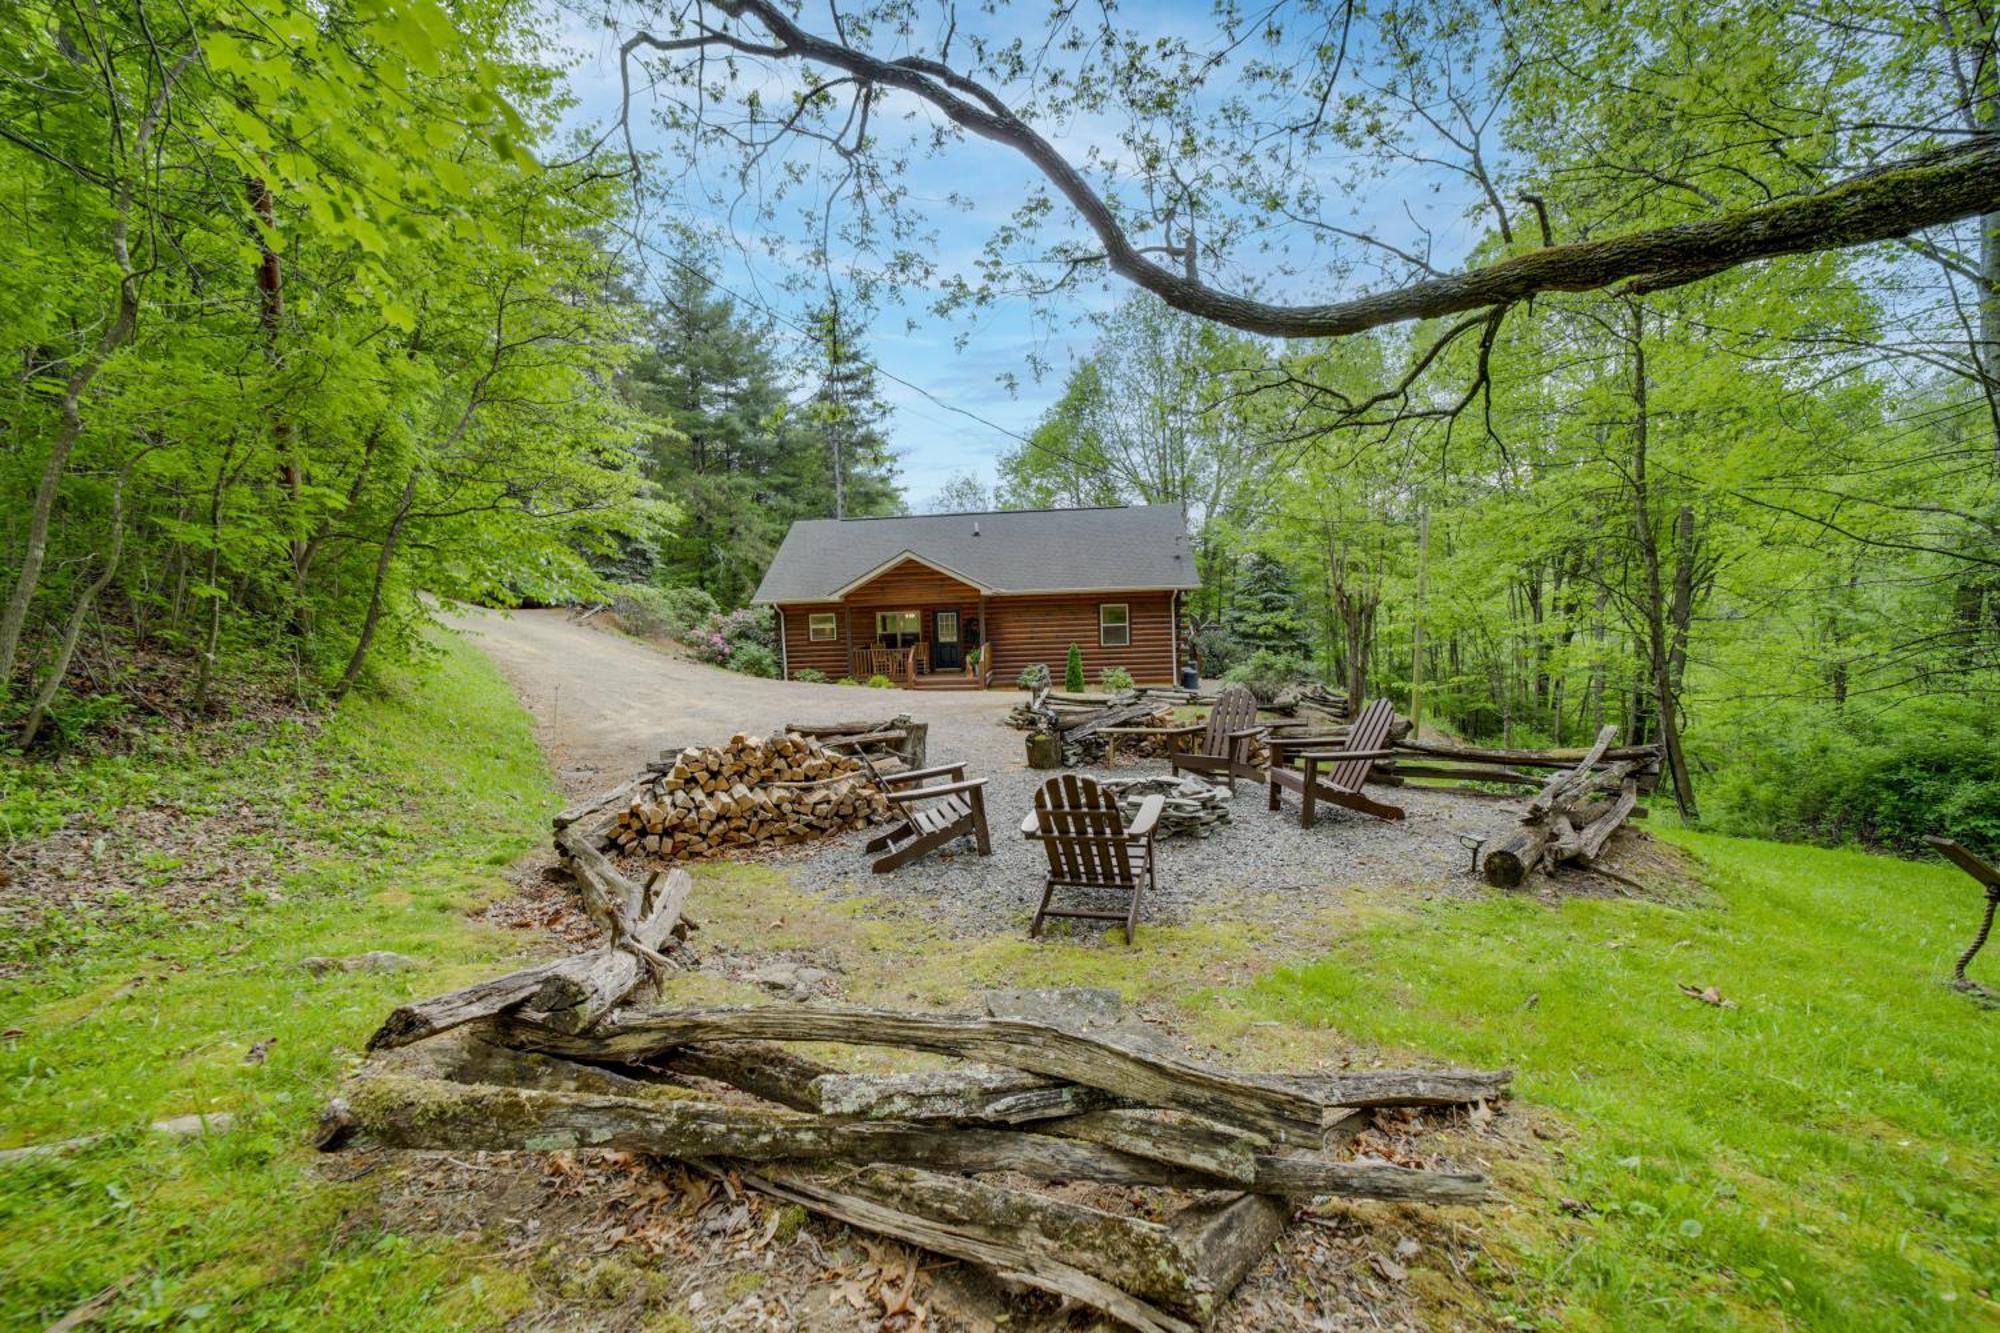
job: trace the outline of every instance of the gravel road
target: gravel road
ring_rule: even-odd
[[[857,892],[894,899],[954,930],[974,934],[1023,929],[1039,896],[1044,854],[1017,831],[1043,776],[1025,768],[1023,736],[1002,721],[1015,699],[1011,692],[881,692],[751,678],[667,654],[614,632],[576,625],[561,611],[498,613],[468,610],[447,617],[493,657],[540,725],[541,740],[571,796],[620,782],[665,748],[724,740],[736,731],[767,732],[789,719],[831,719],[905,712],[930,723],[930,763],[965,761],[970,777],[984,776],[994,855],[981,859],[966,841],[885,877],[869,874],[859,834],[787,850],[777,861],[801,887],[838,896]],[[1205,839],[1170,838],[1159,843],[1158,889],[1146,902],[1142,922],[1184,921],[1198,904],[1228,900],[1235,915],[1295,917],[1320,910],[1349,887],[1392,884],[1446,892],[1470,891],[1469,853],[1456,836],[1488,828],[1500,812],[1491,800],[1426,790],[1401,791],[1408,818],[1399,824],[1325,807],[1314,829],[1299,827],[1296,800],[1287,795],[1284,813],[1269,812],[1263,787],[1239,780],[1230,822]],[[1163,761],[1124,761],[1114,774],[1164,773]]]

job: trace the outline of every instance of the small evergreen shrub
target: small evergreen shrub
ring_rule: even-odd
[[[1085,687],[1085,678],[1081,650],[1079,645],[1073,642],[1069,647],[1065,670],[1065,688],[1068,693],[1081,693]]]
[[[1112,692],[1134,689],[1135,682],[1129,671],[1121,667],[1110,667],[1099,671],[1098,682],[1101,691]]]
[[[1260,703],[1270,703],[1287,687],[1312,673],[1305,658],[1295,654],[1268,649],[1260,649],[1224,675],[1224,680],[1247,685]]]
[[[774,679],[780,674],[777,656],[770,648],[757,643],[745,642],[737,646],[728,659],[726,665],[730,670],[745,674]]]
[[[895,688],[895,682],[887,675],[875,674],[870,677],[866,683],[869,688],[884,689]]]
[[[851,676],[844,676],[834,682],[837,686],[859,687],[860,683],[857,679]]]
[[[1050,684],[1052,677],[1050,669],[1046,664],[1037,663],[1024,668],[1017,678],[1017,685],[1024,690],[1038,690],[1046,687]]]
[[[806,668],[793,673],[793,679],[801,683],[824,684],[829,680],[823,672],[810,668]]]

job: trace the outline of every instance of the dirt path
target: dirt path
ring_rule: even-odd
[[[445,616],[446,623],[465,633],[495,661],[538,723],[538,737],[568,795],[577,795],[627,777],[665,748],[719,742],[738,732],[766,733],[785,721],[800,718],[833,720],[911,711],[912,695],[771,680],[737,674],[671,654],[620,634],[573,623],[563,610],[530,610],[504,613],[461,607]],[[1007,693],[922,693],[922,715],[940,721],[996,721],[1013,701]]]

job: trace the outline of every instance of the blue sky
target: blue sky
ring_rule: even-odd
[[[1089,315],[1109,308],[1132,288],[1107,279],[1046,299],[1011,298],[945,321],[927,312],[928,292],[878,310],[869,327],[868,347],[883,373],[882,393],[895,410],[890,430],[909,504],[919,510],[947,478],[966,470],[991,483],[996,455],[1017,441],[1007,432],[1026,433],[1060,392],[1065,368],[1090,349]],[[918,159],[907,181],[914,196],[939,201],[929,210],[941,269],[967,273],[997,221],[1004,219],[1038,178],[1024,160],[1002,148],[969,137],[942,159]],[[1370,230],[1395,244],[1416,245],[1419,224],[1432,230],[1443,261],[1454,262],[1475,237],[1466,220],[1467,190],[1412,169],[1393,174],[1331,218],[1343,225]],[[780,352],[804,357],[810,348],[793,326],[811,297],[786,290],[787,264],[725,240],[713,276],[748,305],[774,311]],[[579,124],[605,124],[615,117],[619,93],[616,34],[570,20],[561,29],[578,106],[570,119]],[[1154,0],[1123,12],[1126,22],[1144,19],[1166,30],[1205,32],[1207,3]],[[1087,141],[1111,142],[1110,126],[1080,125],[1050,137],[1072,155]],[[634,105],[635,140],[642,151],[660,145],[660,134]],[[1073,217],[1062,216],[1044,239],[1081,233]],[[719,181],[733,164],[719,160],[700,171]],[[730,220],[702,208],[700,221],[726,229]],[[1000,21],[1026,21],[1036,7],[1003,12]],[[953,211],[940,201],[954,193],[969,201],[969,208]],[[1311,299],[1328,293],[1285,289],[1282,299]],[[1030,369],[1036,358],[1053,368],[1037,381]],[[770,74],[776,93],[793,73]],[[996,20],[980,16],[983,32]]]

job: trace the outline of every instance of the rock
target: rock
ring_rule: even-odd
[[[821,985],[833,979],[833,973],[823,968],[786,961],[780,961],[761,966],[743,975],[742,980],[796,999],[810,998],[820,993]]]
[[[343,958],[312,956],[301,960],[300,966],[313,975],[320,976],[336,971],[376,973],[388,973],[419,969],[421,965],[416,959],[390,951],[371,951]]]
[[[1415,1259],[1422,1251],[1422,1244],[1411,1237],[1404,1237],[1397,1242],[1393,1249],[1393,1257],[1398,1261],[1406,1264]]]

